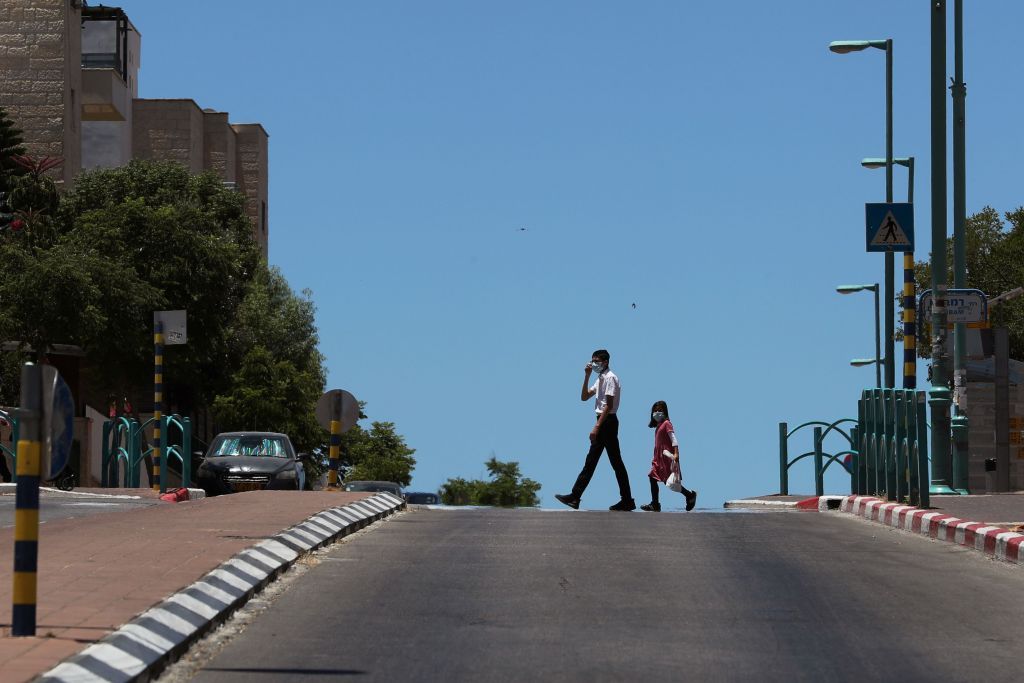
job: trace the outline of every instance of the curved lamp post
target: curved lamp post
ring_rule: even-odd
[[[892,179],[893,151],[892,81],[893,43],[892,39],[879,40],[833,41],[829,46],[830,51],[839,54],[846,54],[874,48],[884,50],[886,55],[886,202],[893,202]],[[884,358],[885,376],[885,387],[892,389],[895,385],[894,348],[894,268],[894,256],[892,251],[886,251],[884,255],[885,263],[885,354]]]
[[[852,366],[859,367],[870,364],[875,364],[876,383],[876,387],[882,388],[881,375],[881,370],[882,360],[880,348],[879,333],[879,286],[877,282],[873,284],[849,285],[843,285],[836,287],[836,291],[841,294],[850,294],[862,291],[871,291],[874,293],[875,315],[875,359],[856,359],[850,362]]]

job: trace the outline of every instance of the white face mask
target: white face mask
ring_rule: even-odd
[[[666,419],[665,413],[660,411],[652,413],[652,417],[656,422],[660,423]]]
[[[591,367],[594,372],[600,374],[605,370],[603,363],[597,362],[592,362]]]

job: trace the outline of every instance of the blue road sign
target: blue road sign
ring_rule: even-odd
[[[44,479],[53,479],[63,470],[68,461],[73,438],[74,401],[69,387],[53,366],[42,365],[43,389],[42,393],[43,407],[42,423],[41,474]]]
[[[866,203],[865,207],[866,223],[866,252],[914,252],[913,203]]]

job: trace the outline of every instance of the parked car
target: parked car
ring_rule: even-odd
[[[268,489],[277,490],[303,490],[305,481],[305,472],[302,461],[308,456],[304,454],[297,454],[288,436],[280,433],[266,432],[230,432],[217,435],[211,444],[196,472],[197,483],[210,496],[237,492]]]
[[[405,494],[407,503],[412,504],[435,505],[441,504],[440,496],[436,493],[428,492],[410,492]]]
[[[394,482],[382,481],[365,481],[355,480],[357,481],[345,482],[343,489],[344,491],[365,492],[388,492],[400,497],[404,497],[400,485]]]

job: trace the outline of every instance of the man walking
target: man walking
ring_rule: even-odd
[[[618,438],[618,420],[616,415],[621,395],[619,378],[609,370],[610,353],[606,350],[601,349],[593,352],[591,362],[586,365],[581,394],[582,402],[595,396],[596,423],[590,433],[590,448],[583,467],[570,494],[556,494],[554,498],[574,509],[579,509],[581,498],[593,475],[602,452],[607,448],[609,460],[615,473],[620,493],[620,501],[608,509],[615,511],[631,511],[637,509],[632,497],[627,473],[622,460]],[[591,374],[596,374],[597,378],[593,385],[589,385]]]

